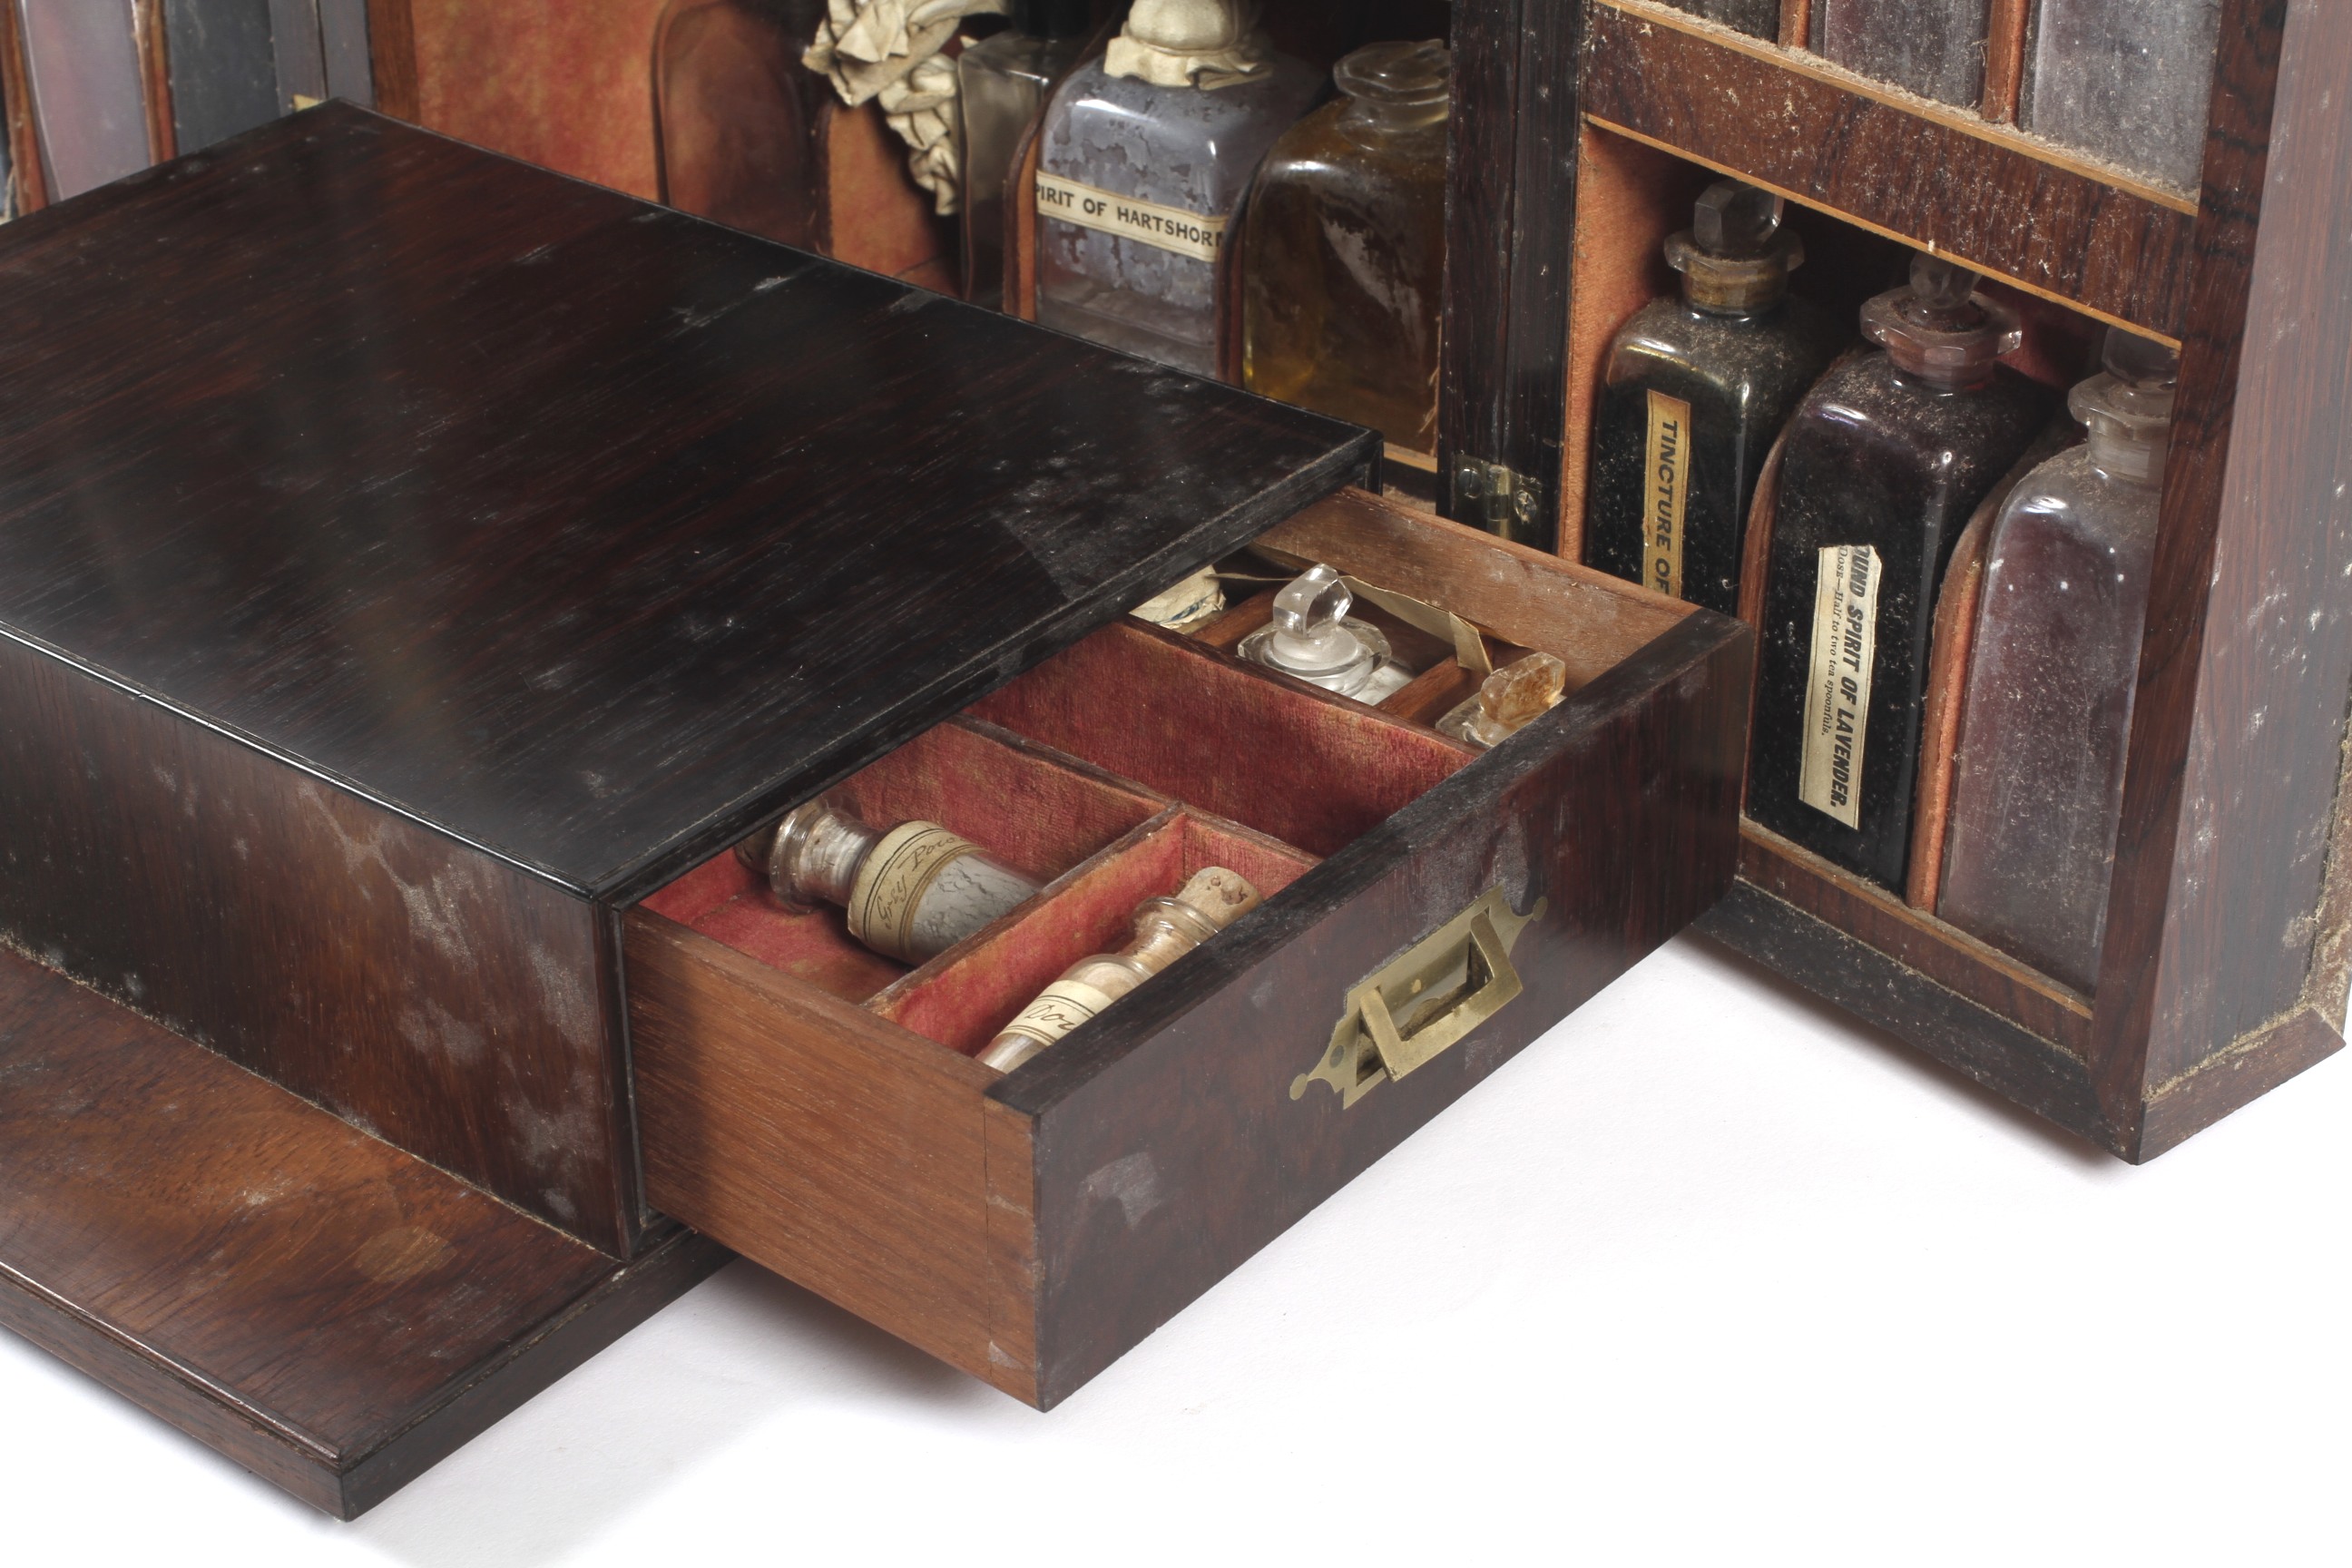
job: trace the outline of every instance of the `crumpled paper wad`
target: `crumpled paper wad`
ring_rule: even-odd
[[[876,99],[891,129],[909,145],[909,168],[918,184],[932,195],[938,214],[950,216],[958,207],[957,80],[952,62],[940,54],[966,16],[1005,13],[1010,0],[828,0],[828,11],[803,60],[809,68],[827,76],[844,102],[853,107]]]

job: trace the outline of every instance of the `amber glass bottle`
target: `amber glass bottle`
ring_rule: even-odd
[[[1439,315],[1444,275],[1444,159],[1451,56],[1434,42],[1372,44],[1340,59],[1333,76],[1343,96],[1292,127],[1275,142],[1258,174],[1244,225],[1244,385],[1262,394],[1379,429],[1391,443],[1424,453],[1435,449]]]
[[[2082,992],[2093,989],[2101,946],[2177,369],[2171,351],[2118,330],[2109,336],[2104,373],[2074,389],[2071,406],[2089,428],[2090,441],[2037,468],[2008,500],[1986,543],[1987,566],[1962,708],[1939,915]]]
[[[1736,613],[1748,516],[1763,458],[1799,400],[1842,347],[1846,335],[1825,311],[1787,296],[1788,276],[1804,258],[1797,236],[1782,228],[1778,200],[1751,187],[1725,180],[1707,189],[1697,205],[1694,227],[1667,240],[1666,259],[1683,277],[1682,297],[1655,300],[1626,321],[1611,347],[1595,413],[1587,497],[1586,561],[1595,567],[1727,614]]]
[[[1802,403],[1787,434],[1769,556],[1748,788],[1748,813],[1759,822],[1839,865],[1894,890],[1906,873],[1931,614],[1945,566],[1965,522],[2055,413],[2055,395],[1995,362],[2021,342],[2014,317],[1973,295],[1974,275],[1937,258],[1916,257],[1909,288],[1874,298],[1863,310],[1864,333],[1885,349],[1835,365]]]

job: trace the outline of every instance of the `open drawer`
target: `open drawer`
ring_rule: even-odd
[[[1570,671],[1566,700],[1487,754],[1413,720],[1338,698],[1227,655],[1230,623],[1191,638],[1131,621],[1107,626],[842,784],[868,820],[932,819],[1048,884],[1032,901],[912,973],[854,945],[835,915],[789,915],[727,854],[672,882],[627,912],[625,968],[646,1193],[651,1204],[927,1351],[1042,1407],[1061,1400],[1716,900],[1732,879],[1750,643],[1745,628],[1552,558],[1350,491],[1290,519],[1258,542],[1276,560],[1325,561],[1373,585],[1403,584],[1500,642],[1559,655]],[[1212,863],[1241,870],[1267,895],[1264,905],[1042,1056],[1002,1077],[971,1055],[1070,962],[1121,944],[1135,905]],[[1360,987],[1381,978],[1395,1016],[1384,1047],[1365,1025]],[[1414,999],[1412,976],[1448,975],[1442,1000]],[[1428,711],[1427,680],[1390,707]]]

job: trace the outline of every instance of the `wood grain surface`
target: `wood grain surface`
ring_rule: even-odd
[[[1379,447],[1370,435],[478,152],[332,104],[0,234],[0,626],[574,889],[625,902],[1320,494],[1371,471]]]
[[[373,1505],[714,1268],[724,1253],[672,1229],[635,1266],[623,1266],[40,967],[0,952],[0,1321],[310,1504],[346,1518]]]

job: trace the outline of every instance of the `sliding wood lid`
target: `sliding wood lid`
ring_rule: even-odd
[[[1369,434],[331,104],[0,229],[0,629],[589,895],[632,899],[1317,498],[1368,473],[1378,448]]]

